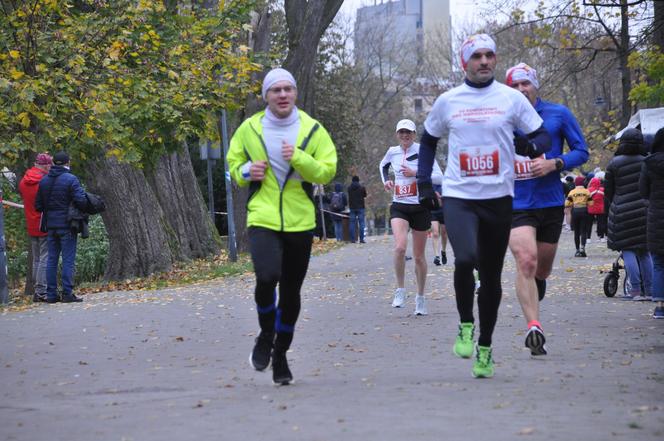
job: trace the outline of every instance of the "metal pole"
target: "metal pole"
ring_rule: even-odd
[[[323,238],[325,240],[327,240],[326,229],[324,213],[323,208],[323,203],[324,187],[322,184],[318,184],[319,207],[322,228]]]
[[[8,304],[8,287],[7,280],[8,278],[7,265],[4,230],[4,210],[2,202],[2,189],[0,186],[0,303],[4,304]]]
[[[228,163],[226,159],[228,151],[228,137],[226,119],[226,112],[224,108],[221,114],[221,118],[222,140],[224,155],[225,181],[227,210],[228,236],[230,260],[233,262],[237,262],[237,254],[236,233],[234,221],[234,216],[231,179]]]
[[[213,175],[212,177],[213,170],[214,160],[210,158],[211,141],[208,140],[207,145],[208,152],[207,161],[207,178],[208,198],[208,202],[210,214],[213,225],[215,225],[215,209],[214,205],[213,184]]]

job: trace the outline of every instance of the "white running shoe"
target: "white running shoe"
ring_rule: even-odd
[[[416,305],[414,314],[417,316],[421,316],[429,314],[428,313],[426,308],[426,304],[425,299],[423,295],[416,295],[415,299]]]
[[[402,307],[405,304],[406,298],[405,288],[397,288],[395,292],[394,299],[392,303],[392,307],[398,308]]]

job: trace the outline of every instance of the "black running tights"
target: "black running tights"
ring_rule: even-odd
[[[250,227],[248,231],[250,250],[256,277],[255,297],[261,330],[266,333],[276,332],[275,350],[284,351],[288,349],[292,341],[294,329],[300,310],[301,304],[300,292],[309,264],[313,235],[312,231],[291,233],[285,232],[280,232],[258,227]],[[279,293],[278,306],[276,302],[276,288],[279,284]]]
[[[575,245],[577,252],[581,248],[585,249],[586,241],[587,237],[587,224],[591,219],[588,214],[586,207],[582,208],[573,208],[572,213],[572,227],[574,231],[574,239]]]
[[[448,237],[453,249],[455,257],[454,285],[458,310],[461,322],[474,322],[473,312],[475,288],[473,269],[478,268],[481,284],[478,296],[479,330],[478,345],[491,347],[492,339],[502,295],[501,278],[504,259],[509,240],[512,216],[512,198],[507,196],[498,199],[480,200],[468,200],[445,197],[443,205]]]

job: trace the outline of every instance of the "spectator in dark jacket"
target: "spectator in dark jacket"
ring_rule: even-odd
[[[605,176],[605,207],[608,207],[608,247],[613,250],[622,251],[627,273],[631,286],[631,290],[626,297],[641,300],[647,299],[651,292],[652,274],[652,261],[647,250],[646,229],[647,201],[643,199],[639,190],[639,180],[644,159],[644,148],[643,137],[640,131],[636,129],[627,129],[622,134],[619,145],[614,158],[608,164]],[[643,292],[640,288],[643,283]]]
[[[47,277],[47,303],[55,303],[61,300],[66,303],[82,301],[72,293],[77,240],[77,234],[72,232],[68,215],[70,203],[83,212],[87,209],[87,198],[77,177],[69,172],[69,156],[64,152],[58,152],[53,157],[53,164],[47,176],[40,181],[39,188],[35,202],[35,209],[45,215],[48,232],[48,261],[46,273]],[[62,253],[62,295],[60,299],[57,290],[58,285],[57,279],[58,264],[60,257]]]
[[[37,155],[33,168],[28,169],[19,184],[19,191],[23,200],[27,231],[29,237],[31,242],[32,262],[32,269],[31,273],[34,290],[33,299],[34,302],[42,302],[46,301],[46,291],[47,287],[46,278],[46,270],[48,254],[48,250],[47,233],[40,231],[40,226],[41,214],[35,210],[35,201],[39,186],[39,182],[47,175],[52,163],[52,157],[46,153],[41,153]]]
[[[341,242],[343,239],[343,218],[348,216],[344,214],[344,213],[348,205],[348,200],[346,194],[344,193],[342,184],[338,182],[334,184],[334,191],[330,196],[330,207],[331,215],[334,225],[335,235],[336,241]],[[339,198],[339,203],[334,202]]]
[[[652,154],[645,159],[640,176],[640,190],[643,197],[649,200],[647,219],[647,246],[652,258],[653,264],[652,298],[658,303],[652,317],[659,319],[664,319],[664,224],[662,220],[664,216],[664,126],[657,131],[651,149]]]
[[[364,201],[367,195],[366,188],[360,184],[360,180],[358,176],[353,176],[351,185],[348,188],[348,197],[350,213],[349,224],[350,239],[354,244],[357,240],[356,231],[357,224],[359,223],[359,239],[360,243],[365,243],[365,238],[364,234],[365,226],[365,203]]]

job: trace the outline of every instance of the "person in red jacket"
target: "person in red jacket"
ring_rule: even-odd
[[[588,187],[593,204],[588,206],[588,215],[595,217],[597,224],[596,232],[600,242],[604,242],[607,229],[607,216],[604,207],[604,188],[600,179],[595,177],[590,180]]]
[[[46,267],[48,255],[47,233],[40,231],[40,223],[41,213],[37,212],[35,208],[35,200],[41,179],[47,175],[52,164],[52,157],[47,153],[41,153],[37,155],[33,168],[28,169],[19,184],[19,191],[23,200],[27,231],[30,238],[32,250],[32,280],[34,288],[33,302],[42,302],[46,301],[46,291],[47,287],[46,276]]]

